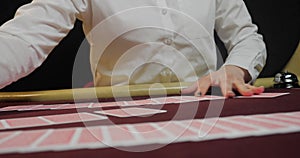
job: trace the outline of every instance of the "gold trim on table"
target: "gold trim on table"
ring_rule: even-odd
[[[75,99],[78,100],[97,99],[123,97],[147,96],[156,95],[165,95],[180,94],[181,89],[189,86],[192,83],[181,83],[178,82],[174,83],[164,83],[144,84],[138,85],[116,86],[99,87],[85,88],[69,89],[55,90],[35,91],[23,92],[0,92],[0,102],[4,102],[31,101],[71,101]]]

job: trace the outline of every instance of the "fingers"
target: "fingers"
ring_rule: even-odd
[[[195,83],[187,88],[185,88],[181,90],[181,94],[191,94],[195,92],[196,90],[197,92],[198,86],[197,82],[195,82]]]
[[[246,96],[250,96],[255,94],[259,94],[265,91],[263,86],[259,87],[256,87],[249,84],[246,84],[244,78],[244,73],[240,68],[232,66],[228,66],[222,68],[215,72],[210,73],[210,74],[203,77],[191,86],[187,88],[182,90],[182,94],[189,94],[194,93],[195,96],[204,96],[207,92],[211,85],[212,86],[219,86],[221,89],[222,95],[227,98],[230,97],[235,97],[236,94],[232,91],[234,90],[238,91],[241,95]]]
[[[249,84],[246,84],[242,82],[238,82],[240,83],[235,83],[236,89],[241,95],[246,96],[251,96],[255,94],[260,94],[264,92],[264,88],[263,86],[257,87],[253,86]]]
[[[181,90],[181,94],[190,94],[194,93],[195,96],[204,96],[207,92],[210,86],[210,84],[206,84],[210,82],[207,77],[202,78],[204,79],[200,79],[191,86],[187,88],[185,88]]]
[[[197,96],[204,96],[207,92],[209,88],[212,84],[210,76],[208,76],[210,75],[206,76],[203,78],[199,80],[198,80],[197,84],[198,82],[198,86],[197,90],[194,95]]]
[[[201,79],[196,82],[191,86],[187,88],[181,90],[181,93],[184,94],[190,94],[194,93],[195,96],[204,96],[207,92],[211,85],[212,86],[219,86],[221,90],[223,96],[227,98],[231,97],[235,97],[236,95],[233,91],[234,89],[238,91],[241,95],[246,96],[250,96],[256,94],[260,94],[264,92],[264,86],[256,87],[249,84],[246,84],[242,81],[235,81],[233,82],[229,80],[224,80],[216,81],[212,82],[210,78],[209,80],[210,77],[206,77],[202,79]],[[218,85],[215,83],[219,83]]]
[[[221,91],[224,97],[228,98],[229,97],[234,97],[235,95],[235,93],[231,90],[233,89],[232,84],[230,81],[222,80],[224,81],[220,82],[220,85]]]
[[[257,87],[247,84],[245,85],[249,90],[250,88],[254,95],[255,94],[260,94],[264,92],[264,87],[263,86]]]
[[[237,81],[232,84],[236,87],[235,88],[241,95],[246,96],[252,96],[254,94],[251,88],[248,86],[242,81]]]
[[[213,74],[215,76],[211,79],[213,80],[212,84],[215,86],[219,86],[221,90],[223,96],[227,98],[230,97],[234,97],[235,95],[235,93],[233,91],[233,82],[232,84],[233,79],[232,79],[231,75],[227,75],[225,71],[221,71],[217,72]]]

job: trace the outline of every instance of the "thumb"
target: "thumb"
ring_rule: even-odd
[[[195,92],[198,88],[197,82],[192,85],[186,88],[181,89],[181,94],[191,94]]]

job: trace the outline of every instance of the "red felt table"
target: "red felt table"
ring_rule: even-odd
[[[235,157],[270,157],[274,158],[278,157],[300,157],[299,149],[300,145],[300,132],[293,133],[272,135],[264,136],[256,136],[232,139],[221,139],[198,142],[193,142],[173,143],[152,151],[144,152],[127,152],[113,148],[95,149],[85,149],[54,152],[49,152],[27,153],[23,154],[17,153],[0,155],[0,157],[9,158],[37,158],[41,157],[45,158],[60,157],[108,157],[120,157],[124,158],[141,157],[170,157],[174,158],[197,157],[211,158],[220,157],[230,158]],[[222,109],[220,117],[239,115],[266,114],[272,113],[300,111],[300,89],[267,89],[266,92],[290,92],[290,95],[269,99],[235,99],[231,98],[225,100],[224,104],[220,105]],[[110,121],[116,124],[141,123],[173,120],[190,119],[191,115],[196,112],[194,118],[204,118],[208,109],[212,102],[222,102],[219,100],[210,102],[206,101],[197,104],[193,103],[175,104],[170,104],[160,107],[168,112],[150,117],[137,117],[125,118],[109,117]],[[75,108],[71,110],[63,110],[57,111],[45,110],[25,112],[1,112],[0,119],[47,115],[56,114],[64,114],[78,112]],[[29,130],[53,128],[83,127],[87,124],[79,123],[74,123],[70,124],[45,126],[45,127],[24,128],[20,130]],[[88,123],[92,126],[110,124],[105,120],[103,121],[97,121]],[[1,107],[14,104],[22,104],[20,103],[8,103],[2,102],[0,105]],[[173,118],[180,107],[181,111],[179,117]],[[141,107],[154,108],[158,106],[151,105]],[[135,146],[129,148],[143,148],[143,146]],[[25,104],[38,104],[33,102]],[[88,109],[92,111],[94,109]]]

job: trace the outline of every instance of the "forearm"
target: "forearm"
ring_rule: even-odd
[[[216,13],[216,30],[221,39],[224,43],[229,53],[224,65],[234,65],[244,69],[248,72],[251,77],[252,81],[256,79],[265,64],[266,58],[267,57],[266,50],[262,35],[257,33],[257,26],[253,24],[250,16],[245,5],[242,0],[218,0],[218,7]]]
[[[36,68],[42,63],[46,57],[46,56],[37,53],[30,44],[19,38],[15,36],[7,34],[7,33],[0,32],[0,50],[1,55],[0,62],[0,75],[1,73],[0,82],[0,89],[19,79],[25,76],[31,72]]]
[[[70,0],[51,1],[35,0],[33,2],[20,8],[13,19],[7,22],[0,27],[0,72],[1,76],[0,81],[0,88],[1,88],[29,74],[40,65],[54,48],[68,33],[72,29],[76,19],[75,15],[77,12],[76,8]]]

